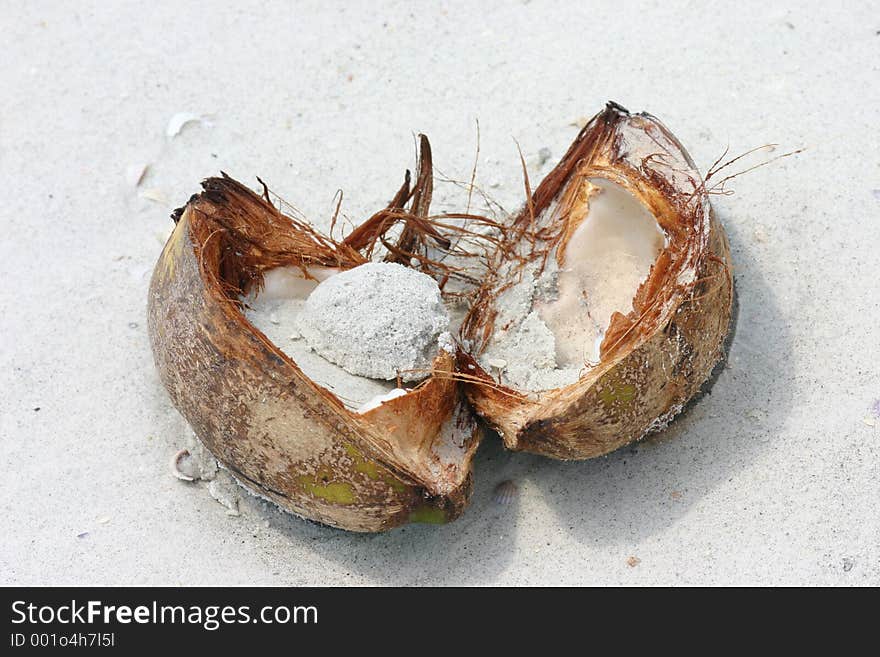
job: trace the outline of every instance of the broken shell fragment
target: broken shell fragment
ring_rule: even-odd
[[[198,479],[198,472],[192,460],[190,452],[186,449],[181,449],[172,456],[170,463],[170,469],[173,476],[178,479],[188,482],[192,482]]]
[[[698,391],[720,359],[731,316],[733,288],[728,241],[710,206],[708,191],[690,156],[663,123],[646,113],[634,114],[611,102],[585,126],[558,165],[548,174],[513,220],[490,262],[489,273],[462,327],[463,343],[474,345],[470,353],[459,358],[459,370],[470,374],[466,389],[475,409],[502,437],[507,447],[564,459],[584,459],[604,454],[666,425]],[[492,377],[498,359],[507,360],[503,378]]]
[[[518,487],[513,481],[505,480],[496,485],[493,491],[492,500],[497,504],[501,506],[509,506],[514,502],[518,494]]]
[[[478,441],[472,416],[454,380],[455,355],[451,339],[443,342],[422,382],[357,411],[306,374],[298,364],[247,319],[243,299],[257,298],[287,270],[298,271],[302,285],[315,287],[316,278],[362,265],[368,260],[353,248],[320,235],[308,225],[285,216],[267,199],[225,176],[204,181],[204,191],[175,213],[176,225],[155,268],[149,291],[149,335],[158,372],[173,402],[217,460],[246,488],[301,516],[338,527],[358,531],[380,531],[408,522],[444,523],[460,515],[471,490],[471,461]]]

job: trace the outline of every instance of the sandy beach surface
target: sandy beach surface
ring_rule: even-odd
[[[880,584],[880,34],[880,17],[871,4],[740,2],[735,9],[709,2],[441,2],[239,2],[8,3],[0,19],[0,178],[2,185],[0,263],[0,462],[0,584],[506,584]],[[775,153],[758,153],[741,168],[798,147],[806,150],[730,181],[734,194],[713,199],[731,241],[741,308],[729,363],[709,394],[664,433],[598,460],[570,464],[505,452],[495,440],[486,441],[477,456],[473,502],[463,518],[448,526],[413,525],[381,535],[356,535],[302,521],[240,491],[221,477],[210,484],[177,481],[169,472],[169,458],[194,439],[159,383],[147,340],[145,314],[148,279],[171,225],[169,213],[221,170],[254,186],[258,175],[320,227],[328,227],[339,189],[348,226],[386,203],[413,162],[415,132],[430,135],[437,168],[450,179],[469,179],[480,127],[478,183],[510,211],[524,200],[517,140],[534,181],[560,157],[584,121],[609,100],[657,115],[677,134],[704,171],[722,154],[778,143]],[[462,208],[463,190],[447,184],[437,194],[436,209]],[[512,505],[494,504],[491,491],[503,480],[514,480],[519,491]]]

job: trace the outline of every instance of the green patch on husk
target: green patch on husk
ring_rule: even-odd
[[[413,523],[432,524],[444,524],[448,521],[446,513],[443,509],[426,505],[423,505],[413,510],[410,514],[409,521]]]
[[[407,486],[395,478],[381,466],[374,461],[366,459],[357,448],[347,442],[344,446],[346,453],[353,459],[353,468],[355,471],[363,474],[373,481],[383,481],[391,487],[394,491],[401,493],[406,491]]]
[[[636,393],[636,387],[632,384],[622,384],[613,382],[599,392],[600,399],[607,412],[616,406],[624,406],[628,405],[635,399]]]
[[[342,482],[328,482],[318,481],[316,476],[302,475],[297,477],[297,481],[302,487],[306,491],[317,497],[325,500],[331,503],[343,505],[349,505],[356,503],[356,496],[353,488],[350,483]]]

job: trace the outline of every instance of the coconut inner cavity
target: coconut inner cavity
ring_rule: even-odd
[[[312,268],[308,272],[318,280],[307,280],[298,267],[282,267],[266,272],[262,293],[245,297],[247,319],[297,364],[306,376],[332,392],[350,409],[366,412],[408,392],[396,386],[397,380],[413,383],[426,378],[440,349],[454,350],[449,328],[449,318],[437,284],[430,276],[398,264],[386,263],[368,263],[343,272],[327,268]]]
[[[629,314],[633,309],[633,299],[667,242],[665,234],[648,208],[626,189],[610,180],[593,177],[578,191],[583,202],[581,215],[568,217],[576,227],[547,259],[542,272],[539,260],[524,267],[520,280],[500,294],[496,302],[495,330],[480,359],[482,367],[513,387],[536,392],[561,387],[575,382],[600,361],[600,346],[614,313]]]

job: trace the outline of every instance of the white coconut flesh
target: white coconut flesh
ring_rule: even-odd
[[[414,384],[428,376],[434,359],[442,348],[453,353],[454,347],[449,331],[449,319],[436,282],[429,276],[401,265],[389,263],[368,263],[346,271],[328,268],[309,268],[309,275],[317,280],[308,280],[298,267],[280,267],[265,273],[262,291],[244,298],[246,318],[275,345],[293,360],[306,376],[338,397],[349,409],[364,413],[407,393],[411,388],[397,388],[397,380]]]
[[[558,388],[575,382],[600,362],[600,347],[614,313],[629,314],[633,309],[633,299],[667,242],[667,237],[648,208],[624,187],[607,179],[591,178],[579,191],[583,200],[581,215],[568,217],[576,227],[568,239],[557,246],[563,253],[552,252],[541,270],[539,261],[527,265],[519,282],[503,291],[496,300],[495,330],[480,358],[480,365],[511,387],[536,392]]]

